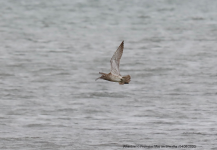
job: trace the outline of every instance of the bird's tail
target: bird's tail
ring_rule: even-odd
[[[128,76],[123,76],[120,82],[118,83],[121,85],[125,84],[129,84],[129,83],[131,79],[130,75],[126,75]]]

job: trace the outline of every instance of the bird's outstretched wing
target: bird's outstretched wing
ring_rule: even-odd
[[[112,57],[110,61],[111,65],[111,73],[115,75],[120,75],[119,67],[120,61],[120,60],[122,56],[124,45],[124,41],[122,41],[122,42]]]

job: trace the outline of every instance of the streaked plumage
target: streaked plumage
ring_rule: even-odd
[[[124,41],[122,41],[122,42],[116,51],[113,55],[110,61],[111,65],[111,72],[108,74],[100,72],[98,73],[103,75],[95,80],[100,79],[102,79],[114,82],[120,82],[118,83],[122,85],[125,84],[129,84],[131,77],[129,75],[125,76],[122,77],[120,74],[119,66],[121,57],[122,57],[124,45]]]

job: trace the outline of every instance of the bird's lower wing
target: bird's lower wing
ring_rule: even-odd
[[[114,60],[109,61],[111,62],[111,73],[114,75],[120,75],[119,66],[118,66],[116,61]]]

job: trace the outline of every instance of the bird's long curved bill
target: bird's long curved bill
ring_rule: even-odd
[[[100,78],[96,78],[95,81],[101,78],[99,77]]]

